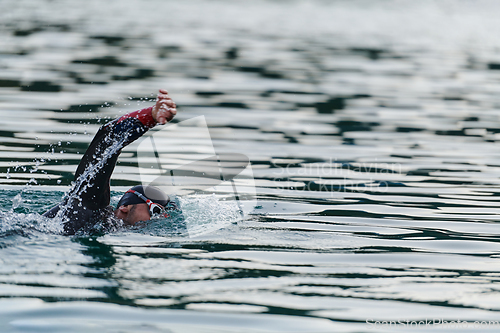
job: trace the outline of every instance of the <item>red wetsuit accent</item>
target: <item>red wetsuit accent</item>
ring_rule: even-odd
[[[156,121],[154,119],[152,115],[152,107],[149,107],[144,109],[132,112],[121,117],[116,120],[117,123],[129,118],[135,118],[139,120],[145,127],[150,128],[154,127],[156,125]]]

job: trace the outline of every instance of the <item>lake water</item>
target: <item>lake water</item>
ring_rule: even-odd
[[[500,42],[499,3],[494,1],[185,1],[64,1],[4,0],[0,2],[0,324],[1,332],[291,332],[496,331],[500,323],[500,208]],[[180,110],[173,125],[153,129],[147,138],[156,136],[161,169],[169,170],[219,154],[247,156],[251,166],[230,184],[207,187],[195,194],[176,192],[191,232],[185,236],[169,232],[169,221],[154,221],[141,228],[127,229],[101,236],[62,237],[60,222],[43,218],[39,215],[62,199],[82,155],[100,125],[120,115],[151,105],[158,88],[167,88]],[[141,166],[141,140],[124,149],[112,180],[114,204],[128,187],[155,179],[155,172]]]

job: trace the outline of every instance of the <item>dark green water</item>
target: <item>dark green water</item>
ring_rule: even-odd
[[[250,1],[75,1],[0,1],[0,332],[350,332],[498,330],[500,318],[499,259],[500,141],[500,75],[498,3],[491,1]],[[168,221],[153,221],[142,228],[126,229],[100,237],[61,237],[61,224],[39,215],[61,200],[72,179],[77,164],[99,126],[120,115],[150,105],[158,88],[167,88],[180,109],[173,126],[153,129],[162,169],[167,170],[208,158],[215,153],[248,155],[252,166],[232,184],[218,184],[197,194],[177,193],[190,229],[187,235],[172,234]],[[144,168],[142,140],[124,149],[112,180],[114,204],[127,187],[156,179],[155,169]]]

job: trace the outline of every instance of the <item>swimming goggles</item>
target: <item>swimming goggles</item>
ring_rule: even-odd
[[[150,216],[161,214],[166,215],[165,212],[165,207],[159,204],[152,201],[139,192],[131,189],[126,192],[127,193],[132,193],[134,194],[144,201],[148,205],[149,211]]]

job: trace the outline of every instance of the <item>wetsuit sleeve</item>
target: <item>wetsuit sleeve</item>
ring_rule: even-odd
[[[110,179],[113,172],[119,155],[124,147],[136,140],[157,124],[152,115],[152,107],[140,110],[130,113],[112,121],[99,129],[81,160],[75,174],[74,185],[68,196],[78,197],[82,206],[92,210],[102,209],[109,205],[110,201]]]

